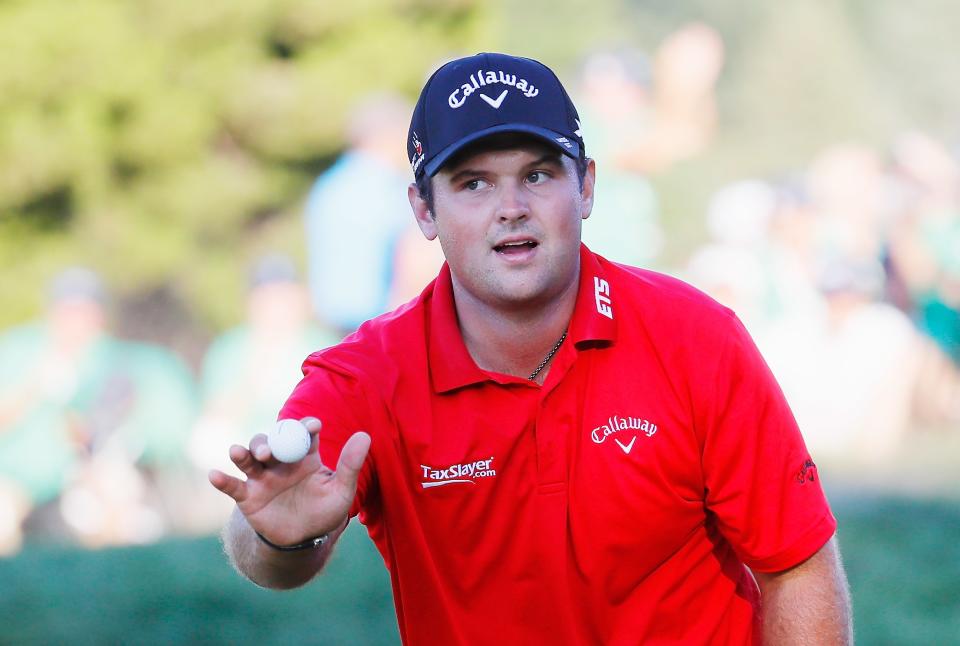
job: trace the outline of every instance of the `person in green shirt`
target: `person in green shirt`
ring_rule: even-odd
[[[207,471],[212,468],[229,469],[233,465],[224,457],[230,444],[246,444],[250,437],[271,427],[277,422],[277,402],[282,401],[302,377],[298,367],[309,354],[338,343],[340,336],[318,325],[311,318],[308,291],[299,278],[294,264],[287,256],[267,255],[257,260],[250,273],[246,322],[224,332],[213,341],[204,358],[201,377],[202,411],[189,442],[190,456],[204,482]],[[231,507],[223,496],[213,495],[203,498],[208,488],[202,487],[193,507],[197,531],[216,530],[222,525]]]
[[[186,365],[172,352],[160,346],[117,338],[109,333],[105,291],[99,277],[89,269],[71,268],[58,275],[51,285],[47,310],[43,318],[14,328],[0,335],[0,484],[0,491],[21,501],[21,520],[32,509],[36,526],[66,529],[83,542],[94,544],[140,541],[159,536],[165,524],[159,513],[150,514],[149,530],[136,526],[135,515],[116,509],[116,496],[137,494],[141,505],[149,493],[148,473],[184,460],[185,435],[178,429],[189,428],[195,414],[195,393],[192,377]],[[20,543],[20,523],[3,524],[9,552]],[[128,485],[118,487],[117,474],[124,474]],[[140,486],[129,486],[130,478]]]

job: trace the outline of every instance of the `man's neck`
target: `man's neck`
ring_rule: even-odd
[[[481,369],[525,378],[530,376],[554,347],[567,329],[573,313],[579,282],[577,278],[561,294],[543,304],[538,304],[527,307],[496,307],[473,298],[457,285],[455,279],[453,288],[455,305],[462,337],[470,355]],[[549,365],[539,374],[541,384],[548,371]]]

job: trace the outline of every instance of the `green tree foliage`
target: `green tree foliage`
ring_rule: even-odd
[[[173,0],[0,0],[0,36],[5,48],[0,70],[0,268],[0,327],[37,313],[45,280],[64,263],[86,263],[102,271],[123,303],[145,303],[160,288],[208,329],[221,328],[241,316],[244,265],[257,250],[276,249],[303,255],[299,207],[310,180],[342,150],[345,118],[354,101],[371,90],[399,90],[413,99],[426,73],[445,57],[495,48],[544,59],[571,81],[584,52],[611,46],[633,46],[651,52],[671,30],[696,19],[717,27],[727,45],[727,62],[719,86],[720,135],[708,153],[655,178],[667,224],[670,254],[676,259],[702,236],[701,214],[709,194],[725,181],[802,168],[814,153],[839,140],[853,139],[887,145],[900,129],[920,127],[944,138],[957,135],[956,105],[960,104],[960,50],[954,33],[960,6],[947,0],[921,0],[907,4],[893,0],[815,0],[775,3],[758,0],[596,0],[588,5],[570,0],[353,0],[208,0],[197,3]]]
[[[244,265],[259,244],[295,251],[299,220],[293,216],[310,180],[342,149],[345,118],[352,103],[371,90],[395,90],[414,96],[428,70],[445,56],[475,49],[486,33],[480,1],[358,0],[349,3],[314,0],[207,0],[198,3],[163,0],[27,0],[0,2],[0,39],[4,44],[4,61],[0,66],[0,276],[1,325],[35,314],[41,304],[43,283],[63,263],[84,263],[101,270],[121,299],[169,285],[211,326],[222,326],[238,317]]]

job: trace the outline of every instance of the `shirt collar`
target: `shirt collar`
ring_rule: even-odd
[[[430,306],[429,355],[431,378],[434,390],[439,393],[445,392],[476,383],[487,381],[489,377],[477,366],[467,350],[460,331],[453,297],[452,282],[449,266],[444,263],[435,282]]]
[[[460,331],[453,296],[450,268],[444,263],[434,284],[430,305],[429,324],[429,356],[431,379],[434,390],[439,393],[447,392],[458,388],[491,380],[491,376],[479,368],[469,354]],[[615,302],[610,295],[610,286],[606,278],[606,273],[597,256],[581,243],[580,252],[580,273],[578,291],[574,311],[568,331],[568,337],[580,349],[582,343],[615,341],[617,326],[614,318],[616,311]]]
[[[612,342],[616,340],[617,332],[616,311],[616,294],[611,295],[612,288],[608,280],[608,274],[601,262],[602,258],[589,250],[582,242],[580,248],[580,273],[577,299],[569,328],[568,337],[580,348],[582,343],[593,342]]]

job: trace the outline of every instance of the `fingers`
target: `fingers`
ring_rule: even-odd
[[[233,463],[246,475],[250,477],[259,475],[263,469],[263,464],[254,457],[253,453],[254,445],[254,441],[251,441],[251,449],[249,450],[239,445],[232,445],[229,450],[229,455]],[[267,459],[270,459],[268,454]]]
[[[235,502],[240,503],[246,498],[246,486],[244,482],[234,477],[228,475],[218,470],[211,470],[208,474],[208,479],[215,488],[232,498]]]
[[[230,449],[230,455],[231,459],[241,471],[249,477],[259,475],[263,470],[265,466],[271,466],[277,463],[272,454],[266,434],[260,433],[252,436],[247,449],[235,444]],[[311,446],[309,453],[318,454],[318,435],[322,425],[319,419],[312,417],[307,417],[300,420],[307,429],[311,437]]]
[[[255,435],[251,440],[249,444],[249,451],[257,461],[262,464],[273,463],[277,463],[273,458],[272,451],[269,446],[266,434],[261,433]],[[307,429],[311,438],[311,445],[309,453],[317,453],[318,449],[318,434],[322,427],[321,421],[315,417],[306,417],[299,420]]]
[[[371,444],[371,437],[365,432],[360,431],[354,434],[348,439],[343,448],[338,463],[338,470],[342,467],[346,467],[355,471],[360,471]]]
[[[264,433],[259,433],[254,435],[249,444],[249,453],[261,463],[267,462],[273,457],[267,441],[267,437]]]
[[[336,470],[335,478],[343,487],[352,493],[356,491],[358,477],[369,450],[371,442],[370,436],[364,432],[357,432],[349,438],[342,449]]]
[[[305,417],[300,420],[301,422],[307,429],[310,434],[311,443],[308,451],[308,455],[319,455],[319,433],[322,427],[322,424],[320,420],[314,417]]]
[[[314,436],[320,431],[322,427],[322,423],[318,418],[314,417],[304,417],[300,421],[307,429],[310,434]]]

